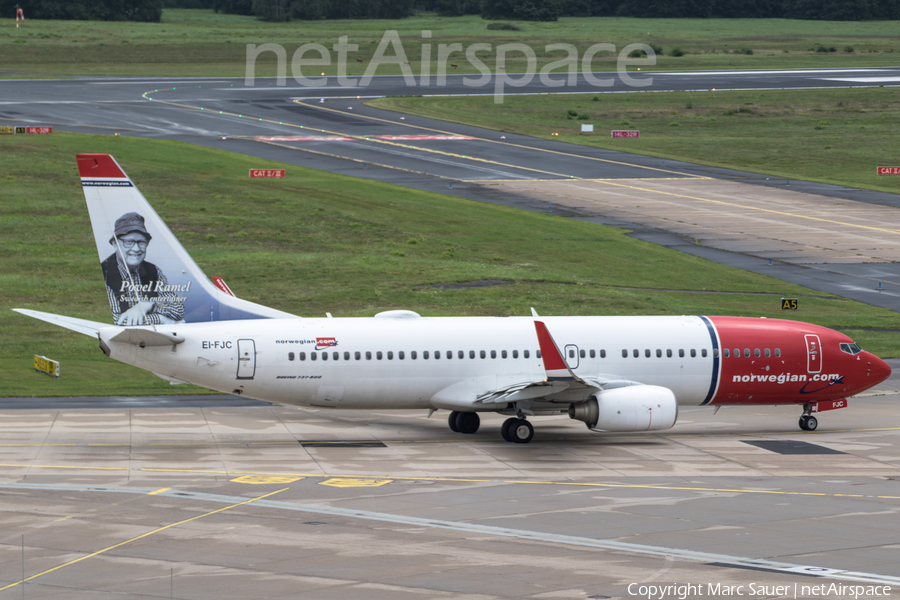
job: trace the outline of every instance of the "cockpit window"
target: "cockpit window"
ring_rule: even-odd
[[[841,343],[840,346],[841,351],[849,354],[854,355],[858,354],[862,351],[857,344],[853,343]]]

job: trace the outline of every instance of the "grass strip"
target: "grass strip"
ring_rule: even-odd
[[[287,50],[288,76],[291,55],[302,43],[320,43],[330,51],[343,34],[359,47],[349,57],[349,75],[363,74],[386,30],[398,30],[412,73],[421,74],[422,31],[431,31],[431,73],[435,75],[439,44],[462,44],[463,51],[449,56],[448,73],[477,73],[465,57],[464,49],[475,43],[525,43],[535,50],[539,67],[565,55],[546,53],[545,45],[557,43],[574,44],[580,57],[593,43],[615,43],[617,50],[636,42],[658,45],[664,52],[655,68],[663,70],[856,67],[895,66],[899,60],[898,22],[835,22],[776,19],[645,19],[610,17],[564,18],[552,23],[516,22],[521,31],[491,31],[479,16],[443,17],[426,14],[398,21],[366,20],[296,21],[284,23],[266,23],[247,16],[218,14],[210,10],[164,9],[161,23],[29,20],[17,31],[13,19],[0,19],[0,53],[4,60],[2,77],[92,75],[149,76],[245,76],[246,44],[280,43]],[[258,60],[257,76],[275,76],[275,55],[268,53]],[[599,53],[593,64],[593,71],[615,70],[616,56]],[[527,66],[522,54],[513,53],[505,64],[507,72],[524,72]],[[333,51],[331,65],[310,68],[306,75],[337,74],[337,54]],[[493,72],[495,63],[494,51],[478,54]],[[380,67],[376,74],[399,74],[399,65]],[[671,55],[676,47],[683,56]]]

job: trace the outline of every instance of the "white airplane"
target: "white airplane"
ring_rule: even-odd
[[[281,404],[358,409],[421,409],[450,411],[448,422],[452,431],[468,435],[479,429],[481,411],[510,415],[500,430],[504,440],[527,444],[535,433],[527,417],[565,413],[599,432],[629,432],[663,430],[674,426],[680,406],[704,406],[802,404],[801,429],[814,430],[818,422],[813,413],[846,406],[846,399],[887,379],[892,371],[884,361],[861,349],[846,335],[817,325],[766,318],[684,316],[630,317],[540,317],[533,311],[532,317],[423,317],[409,310],[392,310],[367,318],[303,318],[236,298],[218,277],[213,285],[110,155],[80,154],[77,160],[110,302],[114,325],[23,309],[16,311],[96,338],[106,356],[152,372],[171,382],[188,382],[216,390]]]

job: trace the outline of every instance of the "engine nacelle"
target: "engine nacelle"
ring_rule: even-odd
[[[585,422],[588,428],[597,431],[622,432],[649,431],[661,430],[671,428],[677,420],[678,410],[677,400],[670,389],[658,386],[646,385],[634,385],[599,392],[586,401],[570,405],[568,413],[571,418]]]

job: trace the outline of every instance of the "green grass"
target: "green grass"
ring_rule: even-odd
[[[421,31],[431,29],[434,61],[438,44],[461,43],[464,48],[473,43],[526,43],[535,49],[541,65],[551,60],[543,48],[550,43],[574,43],[580,56],[588,46],[600,42],[614,43],[618,49],[635,42],[656,44],[665,50],[656,68],[669,69],[854,67],[896,65],[899,57],[898,22],[834,22],[778,20],[586,18],[564,18],[552,23],[517,22],[522,31],[488,31],[488,22],[477,16],[447,17],[424,15],[397,21],[359,20],[265,23],[251,17],[217,14],[209,10],[165,9],[160,23],[50,21],[30,20],[17,31],[12,19],[0,19],[0,54],[4,59],[3,70],[35,75],[244,76],[246,44],[280,43],[291,53],[302,43],[317,42],[330,49],[340,35],[347,35],[360,49],[350,57],[350,74],[362,74],[385,30],[398,29],[413,72],[420,73]],[[269,53],[259,60],[257,75],[275,75],[274,61]],[[476,73],[462,55],[454,55],[449,62],[460,65],[450,72]],[[615,57],[596,57],[594,71],[615,69]],[[509,72],[524,71],[525,60],[513,59],[506,65]],[[840,48],[840,52],[814,52],[817,45]],[[382,67],[378,74],[399,73],[398,67]],[[336,57],[331,66],[321,68],[331,76],[336,73]],[[677,58],[667,53],[676,46],[686,54]],[[493,55],[484,60],[493,70]],[[740,53],[749,47],[753,55]],[[842,51],[849,46],[854,52]]]
[[[596,147],[762,173],[769,175],[900,193],[900,176],[877,176],[876,167],[898,164],[897,141],[900,137],[900,96],[896,88],[863,88],[855,89],[564,95],[550,96],[506,96],[502,105],[496,105],[490,97],[425,98],[413,97],[375,99],[367,103],[372,106],[488,128]],[[611,129],[638,129],[640,139],[611,139]],[[580,134],[581,123],[594,124],[594,134]],[[570,115],[588,115],[586,121]]]
[[[106,152],[114,155],[207,274],[222,276],[238,296],[307,317],[369,316],[384,309],[408,308],[426,315],[528,315],[532,306],[545,315],[712,314],[781,317],[780,295],[801,297],[801,310],[788,316],[833,327],[853,328],[855,338],[865,347],[886,356],[898,356],[898,336],[874,329],[900,329],[900,314],[814,292],[775,279],[733,269],[630,238],[621,230],[296,167],[173,142],[120,137],[56,134],[49,136],[10,136],[0,139],[0,163],[3,167],[3,210],[0,214],[0,395],[64,395],[185,393],[186,386],[173,387],[154,376],[104,358],[93,339],[9,311],[21,307],[110,322],[109,308],[74,158],[76,152]],[[484,279],[511,279],[515,285],[457,290],[435,289],[432,284]],[[31,369],[33,354],[44,355],[62,362],[62,379],[54,380]],[[287,168],[284,180],[250,180],[246,174],[249,168]],[[706,294],[702,291],[727,291],[735,294]]]

